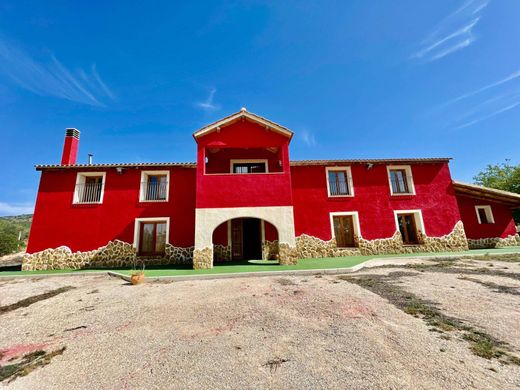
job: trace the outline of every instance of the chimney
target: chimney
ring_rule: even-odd
[[[63,151],[61,165],[74,165],[76,164],[78,148],[79,146],[79,141],[80,131],[74,128],[67,128],[66,130]]]

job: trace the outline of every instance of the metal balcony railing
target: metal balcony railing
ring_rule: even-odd
[[[168,182],[164,181],[164,182],[141,182],[142,190],[142,196],[144,201],[163,201],[167,199],[167,194]]]
[[[335,180],[337,181],[333,181],[329,182],[329,187],[330,195],[334,196],[341,195],[350,195],[350,191],[348,181],[346,180]]]
[[[77,203],[83,204],[94,203],[98,203],[101,201],[102,187],[103,183],[82,183],[82,184],[76,184]]]

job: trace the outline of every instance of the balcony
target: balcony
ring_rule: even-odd
[[[84,183],[76,184],[75,191],[75,204],[94,204],[101,203],[102,199],[103,187],[103,182],[98,182],[96,183]]]
[[[164,202],[168,201],[168,181],[144,181],[146,182],[141,182],[140,197],[140,202]]]

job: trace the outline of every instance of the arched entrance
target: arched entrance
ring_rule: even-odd
[[[228,208],[212,208],[196,209],[195,246],[193,260],[193,265],[195,269],[206,268],[212,268],[214,256],[214,244],[213,239],[214,231],[221,225],[228,221],[238,219],[242,219],[242,235],[243,233],[243,221],[247,219],[258,220],[267,222],[274,227],[277,232],[280,264],[295,264],[297,259],[293,211],[292,206],[275,206],[271,207],[250,207]],[[246,235],[252,237],[256,237],[256,233],[253,232],[259,228],[254,226],[256,222],[246,222]],[[257,244],[249,245],[251,252],[247,252],[249,257],[255,250],[258,255],[258,248]],[[232,230],[227,237],[232,236],[233,232]],[[236,231],[240,231],[238,227]]]
[[[278,232],[275,226],[267,221],[257,218],[245,217],[243,218],[236,218],[225,221],[215,228],[212,235],[213,251],[213,261],[216,263],[237,260],[269,260],[278,258]]]

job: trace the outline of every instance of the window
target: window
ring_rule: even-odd
[[[231,168],[231,173],[238,174],[263,173],[268,173],[267,164],[267,160],[230,160]]]
[[[351,171],[350,167],[326,167],[328,197],[349,196],[354,196],[352,181]]]
[[[337,247],[342,248],[356,247],[357,243],[356,236],[360,237],[358,214],[357,212],[335,212],[330,214],[331,222],[331,227],[333,236],[336,240]]]
[[[169,218],[138,218],[135,222],[135,230],[134,245],[137,249],[139,255],[147,256],[164,255],[167,242],[168,244],[169,224]]]
[[[411,195],[415,194],[412,176],[411,167],[409,166],[388,166],[388,175],[390,184],[391,194],[394,195]]]
[[[422,215],[420,210],[412,210],[408,211],[394,211],[396,220],[397,227],[402,236],[402,240],[404,245],[416,245],[421,244],[420,235],[419,233],[423,233],[424,231],[422,219]]]
[[[98,204],[102,203],[104,190],[105,178],[105,172],[83,172],[77,174],[76,184],[73,199],[73,204]]]
[[[141,171],[141,178],[140,201],[143,202],[157,201],[161,202],[168,201],[169,189],[169,171]]]
[[[487,205],[481,205],[479,206],[475,206],[478,222],[480,224],[493,224],[494,222],[494,218],[492,212],[491,206]]]

